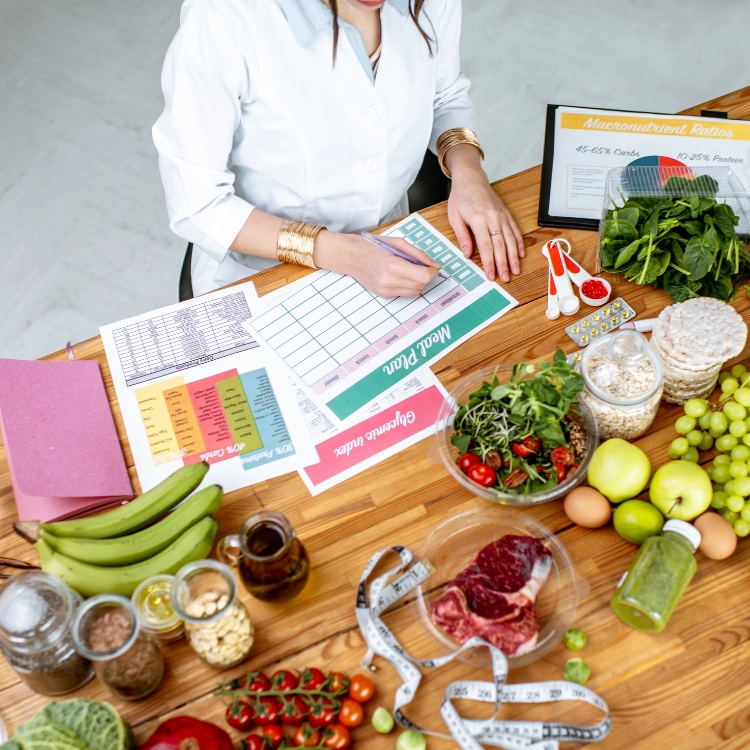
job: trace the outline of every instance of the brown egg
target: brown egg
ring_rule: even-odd
[[[564,504],[565,513],[573,523],[586,528],[598,528],[605,525],[609,521],[612,511],[611,504],[603,494],[590,487],[581,486],[574,489],[565,497]]]
[[[731,524],[717,513],[710,511],[703,514],[694,520],[694,526],[701,532],[701,542],[698,549],[709,559],[722,560],[731,556],[735,551],[737,544],[737,537]]]

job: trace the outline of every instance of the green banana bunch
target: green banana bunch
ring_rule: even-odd
[[[40,524],[43,530],[58,537],[71,537],[93,539],[106,539],[132,533],[147,526],[185,498],[201,483],[209,468],[206,461],[181,467],[166,479],[146,493],[124,505],[105,513],[80,519]]]
[[[23,523],[24,537],[34,544],[41,538],[55,551],[77,560],[103,566],[121,566],[139,562],[159,553],[191,527],[206,516],[213,516],[220,506],[224,490],[218,485],[212,485],[191,496],[168,515],[155,524],[135,533],[108,539],[93,539],[55,536],[44,527],[34,522]]]
[[[103,593],[113,593],[130,597],[140,582],[154,575],[163,573],[174,574],[186,563],[207,557],[211,549],[216,535],[217,524],[211,517],[205,517],[156,555],[131,565],[107,567],[80,561],[55,551],[44,539],[40,538],[35,545],[40,557],[42,569],[60,578],[85,597]]]

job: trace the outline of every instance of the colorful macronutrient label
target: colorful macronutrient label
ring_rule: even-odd
[[[177,377],[172,379],[135,389],[135,393],[144,426],[154,462],[157,465],[181,458],[177,439],[163,394],[164,389],[182,386],[185,382],[183,377]]]
[[[499,312],[511,304],[511,300],[496,289],[492,289],[481,297],[457,313],[448,321],[428,331],[412,345],[397,353],[382,366],[367,375],[357,383],[326,403],[337,418],[343,420],[350,416],[381,394],[408,376],[412,375],[418,368],[433,361],[444,351],[455,346],[456,342],[480,326]]]
[[[217,381],[216,386],[235,444],[240,446],[239,453],[251,452],[263,447],[263,443],[239,376],[236,375],[230,378]]]
[[[188,463],[197,462],[203,460],[211,464],[231,457],[236,451],[229,452],[227,448],[235,446],[235,441],[224,410],[221,398],[216,387],[217,382],[237,376],[237,371],[233,369],[188,384],[188,389],[203,440],[204,444],[204,451],[199,455],[187,460]]]
[[[246,373],[242,373],[239,377],[262,442],[262,447],[250,451],[247,446],[241,451],[240,458],[244,469],[249,470],[256,466],[296,454],[295,450],[265,367]]]
[[[163,397],[170,418],[181,456],[186,458],[200,454],[205,448],[194,409],[190,399],[187,385],[185,383],[163,390]]]

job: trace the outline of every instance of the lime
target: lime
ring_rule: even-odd
[[[652,504],[641,500],[630,500],[621,504],[615,509],[613,519],[615,528],[622,537],[633,544],[641,545],[647,538],[660,533],[664,522],[664,518],[661,512]]]

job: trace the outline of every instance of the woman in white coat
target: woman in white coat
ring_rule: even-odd
[[[384,297],[416,295],[437,274],[434,261],[402,240],[389,240],[427,265],[413,265],[362,239],[357,232],[409,213],[406,192],[418,174],[427,146],[437,153],[443,170],[453,179],[447,215],[467,258],[476,242],[487,277],[508,281],[524,255],[522,236],[508,211],[490,187],[483,169],[468,81],[460,72],[459,51],[461,0],[185,0],[179,30],[168,51],[162,77],[166,108],[153,128],[172,231],[194,244],[192,278],[195,295],[209,291],[285,260],[351,275],[372,292]]]

